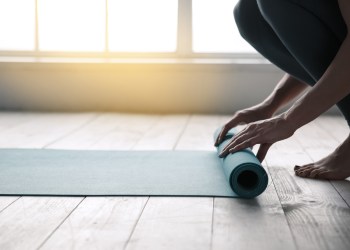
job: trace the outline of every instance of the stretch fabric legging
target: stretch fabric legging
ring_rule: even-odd
[[[259,52],[263,56],[283,71],[304,82],[312,86],[320,79],[336,55],[347,34],[347,28],[340,11],[337,0],[240,0],[236,5],[233,12],[236,23],[241,36]],[[350,94],[337,103],[338,107],[350,126]]]

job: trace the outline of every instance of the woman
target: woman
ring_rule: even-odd
[[[347,34],[347,30],[350,25],[350,0],[240,0],[234,10],[234,17],[241,35],[246,40],[260,53],[274,64],[286,72],[284,76],[269,97],[261,103],[253,107],[236,112],[233,117],[223,128],[216,141],[216,145],[220,144],[229,130],[242,122],[248,124],[246,128],[237,134],[222,151],[219,156],[223,157],[238,150],[260,144],[257,156],[260,161],[264,159],[271,145],[276,142],[292,136],[297,129],[309,123],[336,103],[350,126],[350,38]],[[296,175],[303,177],[340,180],[350,176],[350,135],[335,151],[320,161],[302,166],[294,166]],[[302,92],[306,93],[295,102],[293,106],[285,112],[273,117],[274,113],[283,106],[294,99]]]

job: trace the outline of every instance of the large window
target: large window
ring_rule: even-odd
[[[133,54],[172,55],[198,56],[203,54],[207,56],[218,55],[252,54],[256,51],[241,38],[235,24],[232,12],[237,0],[0,0],[0,54],[34,55],[87,53],[106,55]]]

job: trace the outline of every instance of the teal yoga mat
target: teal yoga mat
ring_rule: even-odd
[[[109,151],[75,150],[23,149],[1,149],[0,154],[0,195],[37,195],[72,196],[188,196],[198,196],[237,197],[252,198],[262,193],[267,185],[267,174],[250,150],[244,150],[228,156],[224,159],[220,159],[216,152],[204,151]],[[226,138],[232,137],[234,130]],[[227,140],[219,148],[223,147]]]

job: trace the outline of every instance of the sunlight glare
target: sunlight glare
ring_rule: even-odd
[[[111,51],[126,52],[171,52],[176,50],[177,24],[177,0],[108,0],[109,38],[109,47]]]
[[[0,50],[34,50],[35,46],[35,0],[0,0]]]
[[[192,0],[193,6],[193,48],[194,52],[222,53],[229,52],[236,52],[240,53],[249,52],[256,52],[254,48],[243,39],[239,33],[233,15],[233,8],[239,0]]]
[[[105,1],[97,0],[38,0],[39,35],[39,46],[40,50],[51,51],[103,51],[105,47]]]

